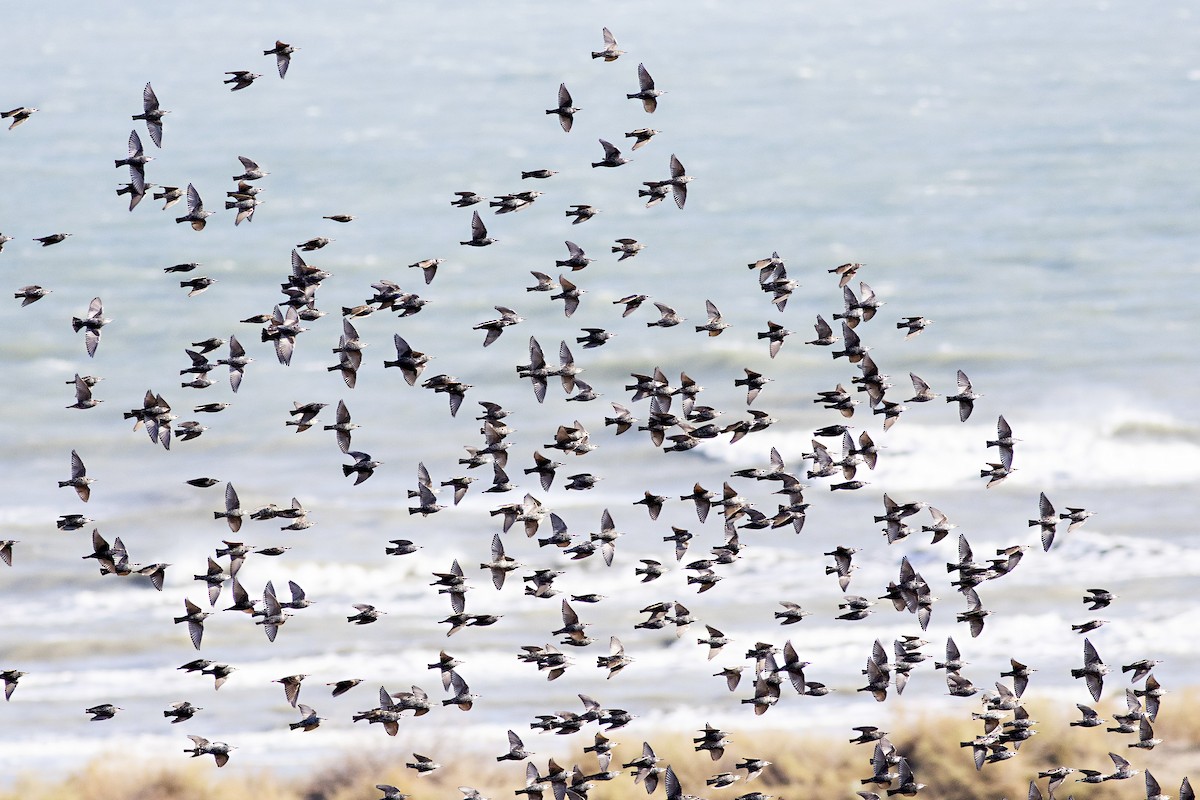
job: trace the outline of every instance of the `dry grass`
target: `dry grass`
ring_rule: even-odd
[[[1149,752],[1127,747],[1135,738],[1072,727],[1062,709],[1033,699],[1026,705],[1040,734],[1025,743],[1015,758],[975,770],[969,750],[957,746],[978,734],[981,724],[954,717],[903,716],[893,721],[890,738],[926,786],[919,796],[928,800],[991,800],[1024,798],[1037,771],[1059,766],[1111,771],[1110,750],[1128,758],[1138,769],[1153,771],[1167,794],[1175,796],[1183,775],[1200,773],[1200,689],[1168,696],[1154,728],[1164,743]],[[392,759],[340,757],[303,777],[219,772],[208,762],[185,762],[169,767],[96,762],[56,782],[23,775],[0,794],[0,800],[377,800],[376,783],[392,783],[418,800],[459,797],[457,786],[470,785],[498,800],[524,785],[522,764],[498,764],[489,756],[470,756],[421,779]],[[781,798],[855,799],[854,791],[878,788],[861,785],[860,779],[870,774],[871,745],[850,745],[848,730],[824,735],[783,730],[728,731],[733,743],[717,762],[691,748],[691,731],[660,732],[649,737],[657,755],[673,766],[688,794],[729,799],[755,789]],[[1068,782],[1059,793],[1089,800],[1107,800],[1145,796],[1141,776],[1095,785]],[[706,788],[704,779],[720,771],[734,771],[735,762],[746,756],[766,758],[774,764],[748,787],[743,781],[725,789]],[[612,782],[597,782],[588,796],[593,800],[616,800],[642,796],[642,790],[624,777]],[[641,741],[617,731],[611,737],[625,742],[614,750],[614,767],[640,755]],[[581,753],[591,737],[567,740],[585,770],[595,770],[594,755]],[[535,749],[547,739],[535,736],[526,740]],[[538,756],[536,763],[544,771],[546,759]]]

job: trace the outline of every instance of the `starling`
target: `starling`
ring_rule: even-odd
[[[193,185],[189,183],[186,194],[188,207],[188,213],[176,219],[176,223],[189,222],[194,230],[199,231],[204,229],[207,217],[216,212],[204,211],[202,199]]]
[[[467,207],[482,202],[485,198],[474,192],[468,191],[456,191],[455,194],[459,198],[451,202],[451,205],[459,207]]]
[[[666,92],[655,89],[655,83],[643,64],[638,64],[639,89],[638,93],[627,94],[627,99],[638,99],[642,100],[644,110],[648,113],[653,113],[657,107],[657,97]]]
[[[23,107],[19,107],[14,109],[0,113],[0,119],[11,119],[12,121],[8,129],[11,130],[24,122],[37,112],[38,108]]]
[[[590,219],[599,213],[599,209],[587,204],[576,204],[571,206],[570,210],[565,211],[565,216],[570,217],[575,217],[571,224],[579,224]]]
[[[180,701],[172,704],[170,708],[163,711],[164,718],[172,718],[170,723],[175,724],[189,720],[199,711],[204,710],[200,707],[196,707],[187,701]]]
[[[218,280],[203,276],[179,282],[181,288],[190,288],[187,296],[191,297],[203,292]]]
[[[624,134],[625,138],[631,138],[636,139],[631,149],[637,150],[651,140],[653,136],[657,135],[660,131],[648,128],[640,128]]]
[[[34,241],[38,241],[44,247],[60,243],[73,234],[69,233],[58,233],[33,239]]]
[[[93,398],[91,386],[95,383],[90,384],[76,372],[73,382],[76,396],[76,402],[66,408],[89,409],[104,401]]]
[[[1079,669],[1071,669],[1072,678],[1085,678],[1088,689],[1094,700],[1098,701],[1103,691],[1103,676],[1109,673],[1109,668],[1104,664],[1090,640],[1084,639],[1084,666]]]
[[[619,49],[617,42],[607,27],[603,27],[602,30],[604,45],[603,50],[591,52],[591,59],[602,58],[607,62],[615,61],[621,55],[627,52]]]
[[[896,323],[896,329],[907,329],[907,333],[905,339],[910,339],[917,335],[929,325],[933,322],[921,316],[909,316],[902,321]]]
[[[169,112],[161,109],[158,99],[149,81],[145,86],[143,92],[143,114],[132,116],[132,120],[145,120],[149,135],[157,147],[162,148],[162,117]]]
[[[72,326],[75,332],[85,330],[85,344],[89,357],[94,357],[100,340],[101,329],[113,320],[103,317],[103,306],[100,298],[96,297],[91,300],[86,318],[72,317]]]
[[[92,715],[91,721],[102,721],[112,719],[118,711],[122,711],[123,709],[112,704],[103,704],[87,708],[84,713]]]
[[[960,421],[965,422],[969,417],[973,409],[974,401],[982,396],[974,392],[971,382],[964,372],[960,369],[957,373],[958,394],[946,396],[946,402],[958,402]]]
[[[592,168],[601,167],[617,167],[630,162],[631,160],[624,157],[621,153],[619,149],[609,142],[603,139],[598,139],[604,151],[604,156],[600,161],[591,163]]]
[[[223,74],[233,76],[228,79],[223,81],[223,84],[232,84],[231,91],[237,91],[245,88],[249,86],[256,80],[263,76],[251,72],[247,70],[238,70],[234,71],[228,71]]]
[[[76,451],[71,450],[71,477],[66,481],[58,481],[59,488],[70,486],[74,488],[82,501],[87,502],[90,497],[90,484],[96,480],[86,476],[86,468]]]
[[[472,239],[460,242],[460,245],[465,245],[477,247],[487,246],[497,241],[496,239],[488,237],[487,230],[480,217],[478,211],[474,211],[472,221]]]
[[[557,98],[558,107],[553,109],[547,109],[545,113],[559,116],[560,125],[565,132],[570,132],[573,124],[574,114],[581,109],[574,107],[571,95],[564,83],[559,86]]]
[[[189,749],[184,749],[184,753],[190,753],[193,758],[201,755],[212,754],[218,768],[223,767],[228,761],[232,750],[236,748],[223,742],[212,742],[200,736],[188,735],[195,747]]]
[[[14,298],[22,300],[22,307],[32,304],[51,292],[38,285],[29,285],[20,288],[17,292],[14,293]]]
[[[380,616],[387,612],[377,610],[373,605],[365,604],[355,604],[354,606],[359,613],[347,617],[347,621],[359,625],[364,625],[372,623],[378,620]]]
[[[203,621],[210,613],[204,611],[189,600],[184,598],[186,614],[180,617],[173,618],[176,624],[187,622],[190,638],[196,650],[200,649],[203,632]]]
[[[263,55],[275,55],[277,60],[277,67],[278,73],[281,79],[285,78],[287,72],[290,65],[291,55],[300,48],[298,48],[277,40],[274,47],[263,52]]]
[[[146,188],[144,170],[145,163],[155,159],[145,155],[140,138],[135,131],[131,131],[127,144],[128,154],[125,159],[115,160],[115,167],[129,166],[131,184],[139,194],[144,194]]]

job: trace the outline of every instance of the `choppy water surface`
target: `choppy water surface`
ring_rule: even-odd
[[[641,729],[750,725],[748,712],[713,674],[755,642],[793,640],[814,679],[841,690],[823,699],[786,697],[765,719],[784,726],[879,722],[893,707],[949,706],[939,676],[921,666],[904,696],[879,706],[855,691],[872,642],[920,632],[912,616],[881,610],[860,623],[833,620],[841,594],[822,554],[838,545],[860,547],[850,591],[878,597],[906,554],[940,594],[926,638],[933,653],[953,634],[985,687],[1012,656],[1040,668],[1033,687],[1073,704],[1090,698],[1067,671],[1080,663],[1081,590],[1102,585],[1122,595],[1091,638],[1110,665],[1155,655],[1163,685],[1193,684],[1200,665],[1185,607],[1171,601],[1200,577],[1200,540],[1191,513],[1200,472],[1200,428],[1194,423],[1196,226],[1197,22],[1186,7],[858,2],[853,9],[809,4],[612,4],[555,8],[521,2],[430,7],[402,4],[263,6],[9,9],[0,105],[40,107],[24,126],[0,133],[0,231],[14,237],[0,257],[6,289],[38,282],[54,292],[35,306],[0,311],[4,413],[0,418],[0,537],[19,540],[12,568],[0,568],[0,666],[30,673],[0,712],[0,765],[54,769],[126,742],[146,753],[177,751],[186,732],[239,744],[238,764],[280,766],[347,746],[419,751],[472,723],[482,748],[502,751],[504,727],[524,730],[535,714],[578,709],[578,691],[638,714]],[[858,371],[805,341],[816,315],[841,312],[841,294],[827,269],[854,260],[886,306],[858,331],[904,400],[912,370],[946,395],[962,368],[984,396],[965,425],[942,400],[910,409],[887,434],[862,404],[851,422],[886,448],[863,490],[833,493],[814,479],[804,532],[743,531],[746,550],[713,591],[697,596],[661,539],[673,525],[692,529],[694,558],[724,539],[717,512],[702,526],[683,496],[697,481],[714,490],[738,467],[765,466],[771,446],[799,473],[816,427],[842,421],[810,400]],[[882,493],[945,510],[981,558],[1011,544],[1036,544],[1037,497],[1043,490],[1058,507],[1087,506],[1097,517],[979,591],[992,615],[978,640],[952,617],[966,606],[943,576],[956,546],[917,535],[888,548],[869,516],[882,513]],[[617,438],[602,422],[610,400],[632,405],[623,385],[654,368],[695,378],[726,421],[744,417],[743,367],[774,378],[754,404],[779,422],[731,447],[726,436],[686,453],[662,454],[636,431]],[[214,209],[246,154],[270,170],[254,222],[235,227],[225,211],[196,234],[148,198],[132,215],[112,192],[127,172],[115,169],[137,112],[146,80],[171,112],[146,174],[153,184],[194,184]],[[533,567],[566,569],[558,599],[524,598],[518,571],[499,593],[479,568],[499,523],[486,512],[529,491],[585,536],[608,507],[622,533],[614,564],[571,562],[513,531],[504,538],[510,554]],[[296,580],[317,603],[293,616],[274,643],[232,611],[209,618],[201,654],[172,620],[204,587],[191,579],[223,537],[293,548],[280,559],[250,558],[239,577],[251,591]],[[405,511],[420,462],[440,481],[462,473],[463,445],[478,445],[477,400],[497,401],[512,411],[511,494],[485,495],[488,467],[462,504],[425,519]],[[271,310],[295,243],[322,234],[338,240],[308,260],[333,273],[317,295],[329,317],[309,324],[287,369],[242,318]],[[349,719],[375,703],[376,687],[441,689],[426,666],[443,646],[467,662],[460,670],[481,698],[470,715],[439,707],[392,740]],[[340,307],[361,304],[384,277],[431,301],[423,313],[401,320],[383,311],[355,322],[369,348],[354,391],[332,373]],[[577,609],[598,641],[554,684],[514,657],[520,645],[554,642],[561,596],[594,590],[611,599]],[[369,482],[352,487],[330,433],[283,426],[293,402],[344,400],[359,424],[353,445],[386,463]],[[514,373],[533,334],[552,355],[565,338],[601,400],[572,404],[554,383],[542,406]],[[188,342],[236,333],[255,359],[235,396],[223,378],[204,392],[178,387]],[[162,594],[140,579],[97,576],[84,532],[60,533],[55,518],[85,512],[109,541],[120,535],[135,562],[171,562]],[[461,412],[381,366],[396,331],[434,358],[425,376],[448,372],[473,385]],[[120,417],[150,388],[211,430],[164,452]],[[211,516],[231,481],[246,508],[301,499],[316,526],[297,534],[249,520],[238,537]],[[735,640],[710,663],[691,632],[633,631],[640,607],[676,599]],[[545,192],[529,211],[485,219],[496,246],[465,249],[471,212],[448,206],[456,189],[490,195],[530,188]],[[521,472],[560,425],[580,420],[599,448],[567,464],[548,493]],[[570,278],[587,292],[572,319],[545,295],[525,292],[534,269],[555,275],[569,238],[598,260]],[[449,602],[427,585],[457,557],[469,575],[468,612],[504,614],[499,624],[444,636]],[[978,477],[1001,413],[1019,436],[1014,476],[990,491]],[[674,152],[694,177],[686,209],[642,206],[640,182],[665,178]],[[745,264],[778,250],[800,288],[780,313]],[[272,678],[309,672],[301,697],[329,720],[307,737],[282,731],[295,717]],[[111,319],[94,361],[68,323],[99,294]],[[673,329],[650,328],[651,304],[624,319],[611,301],[637,291],[676,308],[689,321]],[[494,317],[493,305],[513,306],[526,320],[484,351],[474,324]],[[161,268],[191,260],[220,282],[191,300]],[[97,480],[88,505],[58,487],[75,448]],[[591,664],[615,633],[638,661],[611,682]],[[199,655],[239,667],[223,689],[175,667]],[[653,118],[631,99],[641,60],[667,92]],[[97,409],[67,411],[75,372],[103,375]],[[562,81],[582,109],[569,136],[546,114]],[[301,47],[284,82],[261,52],[278,37]],[[611,65],[588,58],[606,24],[629,53]],[[773,361],[756,335],[770,319],[796,331]],[[732,326],[717,339],[694,333],[711,298]],[[186,697],[206,710],[168,731],[159,711]],[[591,168],[607,138],[635,159],[617,170]],[[759,509],[774,511],[773,485],[731,481]],[[572,341],[588,325],[618,334],[605,348],[583,351]],[[564,492],[561,475],[589,471],[605,478],[591,493]],[[782,631],[771,616],[785,598],[814,614]],[[640,558],[660,558],[672,571],[645,586],[632,573]],[[219,81],[235,68],[265,73],[251,88],[232,94]],[[128,709],[110,723],[87,723],[81,709],[105,701]],[[608,245],[627,235],[647,244],[639,257],[617,263]],[[354,602],[388,611],[378,625],[347,626]],[[431,286],[404,265],[433,256],[447,259]],[[635,502],[647,490],[673,498],[656,522]],[[622,133],[646,125],[663,133],[632,155]],[[603,209],[593,221],[571,227],[562,210],[577,202]],[[936,322],[907,342],[893,323],[914,314]],[[420,542],[419,554],[389,559],[382,548],[395,537]],[[321,684],[351,676],[364,684],[334,701]],[[231,401],[225,413],[196,418],[193,403]],[[75,236],[45,250],[29,240],[60,230]],[[203,491],[183,482],[204,474],[223,482]],[[558,169],[534,187],[521,170]],[[321,216],[354,213],[347,226]]]

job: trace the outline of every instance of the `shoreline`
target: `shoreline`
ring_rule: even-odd
[[[472,786],[488,797],[500,798],[525,786],[523,762],[498,762],[477,743],[456,742],[447,730],[440,740],[421,739],[445,766],[423,777],[402,766],[411,759],[410,739],[402,735],[390,754],[365,754],[352,748],[329,753],[303,775],[286,775],[274,770],[240,765],[236,750],[221,771],[205,757],[194,763],[181,752],[178,760],[165,766],[118,748],[119,761],[102,754],[62,779],[49,779],[34,772],[17,772],[0,792],[0,800],[55,800],[59,798],[189,800],[353,800],[379,797],[375,784],[391,784],[415,798],[454,797],[458,786]],[[1066,765],[1077,770],[1057,792],[1094,800],[1144,795],[1143,777],[1097,784],[1076,783],[1083,768],[1112,773],[1111,751],[1128,759],[1134,769],[1152,772],[1167,795],[1176,796],[1181,779],[1200,767],[1200,691],[1193,687],[1166,696],[1153,730],[1164,741],[1149,752],[1127,746],[1137,738],[1071,726],[1059,703],[1035,695],[1025,704],[1039,734],[1025,742],[1013,758],[975,770],[969,750],[958,745],[981,733],[981,723],[970,721],[967,707],[961,715],[896,713],[888,738],[911,765],[927,800],[989,800],[1024,797],[1034,779],[1045,796],[1047,779],[1037,779],[1038,772]],[[611,770],[641,754],[642,736],[677,774],[686,794],[730,798],[757,790],[779,798],[852,797],[857,790],[882,792],[883,787],[860,783],[871,774],[872,744],[850,744],[851,729],[817,733],[770,726],[753,732],[730,726],[726,752],[718,761],[692,749],[693,730],[614,731],[605,735],[616,743]],[[594,743],[590,726],[587,734],[558,738],[527,731],[516,731],[535,754],[530,760],[544,775],[549,757],[569,770],[577,763],[586,775],[599,771],[595,756],[582,750]],[[736,772],[736,763],[749,756],[774,762],[750,784],[743,779],[726,788],[707,787],[704,779],[721,772]],[[596,781],[587,797],[596,800],[636,797],[642,792],[625,772],[610,782]],[[1104,716],[1120,713],[1118,697],[1107,697],[1095,707]],[[186,731],[179,731],[180,751],[187,744]]]

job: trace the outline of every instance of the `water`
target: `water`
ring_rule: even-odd
[[[558,10],[522,2],[437,8],[360,3],[352,16],[329,5],[258,6],[11,9],[4,106],[39,106],[30,122],[1,136],[0,231],[15,237],[0,257],[7,286],[40,283],[54,292],[36,305],[0,312],[6,413],[0,421],[0,523],[17,545],[14,566],[0,570],[0,667],[29,672],[2,711],[0,765],[51,770],[129,742],[142,754],[173,753],[190,732],[240,745],[233,764],[293,769],[297,756],[327,759],[349,745],[393,753],[455,747],[464,721],[496,752],[536,714],[578,709],[578,691],[640,715],[629,732],[752,723],[715,673],[756,641],[794,641],[814,679],[842,690],[821,700],[787,698],[764,719],[785,726],[873,724],[895,708],[952,707],[932,670],[918,668],[905,695],[878,706],[854,691],[872,641],[920,632],[913,617],[882,609],[861,623],[833,620],[840,594],[821,554],[840,544],[862,548],[849,591],[877,597],[907,555],[940,595],[927,636],[932,654],[954,635],[983,687],[1014,657],[1039,668],[1032,690],[1088,703],[1068,669],[1081,661],[1081,640],[1067,627],[1103,613],[1111,623],[1089,635],[1109,664],[1155,655],[1164,686],[1192,684],[1200,664],[1184,609],[1163,600],[1196,585],[1200,540],[1190,514],[1200,473],[1200,429],[1193,422],[1197,179],[1192,150],[1197,23],[1188,9],[1074,3],[1055,6],[861,3],[836,11],[815,5],[605,4]],[[744,531],[745,553],[713,591],[697,596],[661,539],[674,524],[696,533],[689,559],[724,540],[717,512],[702,526],[683,496],[697,481],[716,491],[734,468],[766,465],[772,445],[799,472],[814,428],[843,420],[810,401],[857,371],[805,343],[815,318],[842,310],[832,266],[854,260],[886,306],[858,331],[903,400],[912,370],[947,395],[962,368],[984,396],[965,425],[942,400],[911,408],[887,434],[862,404],[851,422],[886,447],[864,490],[832,493],[814,479],[804,533]],[[1034,547],[1013,574],[979,589],[992,615],[978,640],[952,618],[966,606],[942,576],[956,544],[914,536],[888,548],[872,521],[884,493],[942,508],[983,559],[996,547],[1037,542],[1028,525],[1043,490],[1059,508],[1085,506],[1098,514],[1046,554]],[[768,432],[664,455],[633,431],[617,438],[602,424],[613,400],[647,416],[621,387],[654,367],[695,378],[726,422],[745,417],[743,367],[774,378],[753,405],[779,419]],[[107,160],[122,157],[131,122],[147,79],[170,111],[147,181],[196,187],[214,210],[245,154],[270,169],[255,222],[235,227],[223,212],[199,235],[147,198],[132,215],[111,189],[128,179]],[[557,511],[577,536],[595,530],[606,507],[622,532],[614,565],[569,561],[510,531],[508,553],[534,567],[567,569],[559,598],[524,598],[518,571],[499,593],[479,568],[499,523],[484,513],[528,491]],[[293,548],[282,558],[251,557],[239,575],[252,594],[294,579],[318,602],[292,616],[273,645],[243,616],[212,616],[199,655],[172,620],[204,587],[191,579],[222,538]],[[462,473],[463,445],[478,446],[477,400],[497,401],[512,411],[511,494],[487,496],[488,467],[461,504],[425,519],[405,511],[419,462],[439,481]],[[272,309],[294,244],[320,234],[338,239],[306,260],[335,274],[318,292],[329,317],[309,324],[287,369],[243,318]],[[375,702],[376,687],[440,689],[428,665],[442,646],[467,662],[460,671],[481,698],[470,715],[439,707],[392,740],[349,719]],[[361,303],[384,277],[431,301],[422,313],[400,320],[384,312],[354,322],[369,347],[354,391],[326,371],[340,332],[336,309]],[[612,599],[577,609],[598,641],[554,684],[514,657],[520,645],[554,642],[561,598],[588,590]],[[551,356],[565,339],[602,400],[570,404],[555,383],[541,406],[514,373],[533,335]],[[386,464],[366,484],[351,486],[329,432],[284,427],[292,402],[326,401],[323,425],[343,398],[359,425],[352,442]],[[99,577],[86,555],[89,530],[62,534],[52,522],[63,513],[86,513],[109,541],[120,535],[135,562],[170,561],[164,593],[139,578]],[[218,368],[207,391],[178,388],[187,343],[236,333],[254,359],[236,396]],[[150,388],[211,430],[166,452],[119,417]],[[424,376],[448,372],[474,385],[456,419],[441,398],[382,368],[394,332],[434,358]],[[634,631],[638,607],[675,599],[735,640],[710,663],[688,633]],[[491,195],[530,188],[545,192],[529,211],[484,219],[497,245],[465,249],[470,213],[447,205],[460,188]],[[520,472],[560,424],[582,421],[599,449],[566,464],[548,493]],[[296,534],[248,520],[238,536],[213,518],[231,481],[246,508],[301,499],[316,526]],[[546,295],[525,292],[534,269],[556,276],[570,238],[598,261],[569,277],[587,292],[570,320]],[[427,585],[457,557],[469,576],[468,612],[504,614],[499,624],[445,636],[448,601]],[[671,152],[695,175],[686,209],[644,208],[635,188],[666,176]],[[800,287],[783,312],[772,307],[745,265],[777,249]],[[989,491],[978,477],[1001,413],[1019,436],[1013,477]],[[310,672],[300,697],[329,719],[310,737],[279,732],[295,718],[273,678]],[[111,319],[94,361],[67,323],[99,294]],[[611,301],[637,291],[676,308],[688,322],[657,330],[651,303],[624,319]],[[493,305],[511,306],[527,319],[485,350],[472,325],[495,316]],[[191,300],[161,268],[190,260],[220,282]],[[639,60],[667,92],[652,118],[622,95],[636,90]],[[223,689],[174,668],[198,655],[239,667]],[[637,661],[611,682],[591,662],[617,634]],[[87,506],[61,488],[74,448],[97,480]],[[101,374],[98,409],[67,411],[74,372]],[[582,109],[569,136],[546,114],[562,81]],[[285,82],[261,53],[277,37],[301,46]],[[606,24],[630,53],[611,65],[587,58]],[[770,319],[796,331],[773,361],[755,335]],[[168,730],[158,712],[184,697],[205,708],[195,720]],[[1089,615],[1078,597],[1097,584],[1122,595],[1111,608]],[[716,339],[694,333],[712,299],[732,327]],[[595,171],[600,137],[615,142],[634,163]],[[773,486],[730,480],[758,509],[774,510]],[[572,340],[593,324],[618,333],[604,348],[584,351]],[[605,478],[591,493],[563,492],[563,475],[587,470]],[[343,619],[364,601],[389,612],[378,624],[352,628]],[[234,68],[262,71],[261,81],[232,95],[219,81]],[[782,631],[771,617],[786,598],[814,615]],[[112,722],[88,725],[81,709],[105,701],[127,708]],[[658,558],[672,571],[645,586],[632,573],[640,558]],[[673,498],[656,522],[634,503],[646,489]],[[404,265],[433,256],[447,259],[431,286]],[[621,133],[650,124],[663,133],[633,154]],[[585,201],[603,210],[593,221],[571,227],[561,211]],[[627,235],[648,247],[619,265],[607,247]],[[914,313],[935,323],[907,342],[893,322]],[[389,538],[416,540],[424,549],[399,560],[382,555]],[[360,688],[331,701],[321,683],[359,676]],[[29,240],[59,230],[75,236],[45,250]],[[192,415],[193,403],[231,401],[218,415]],[[516,179],[535,167],[560,170],[547,182]],[[204,491],[183,484],[203,474],[223,482]],[[360,217],[346,226],[320,219],[338,212]]]

